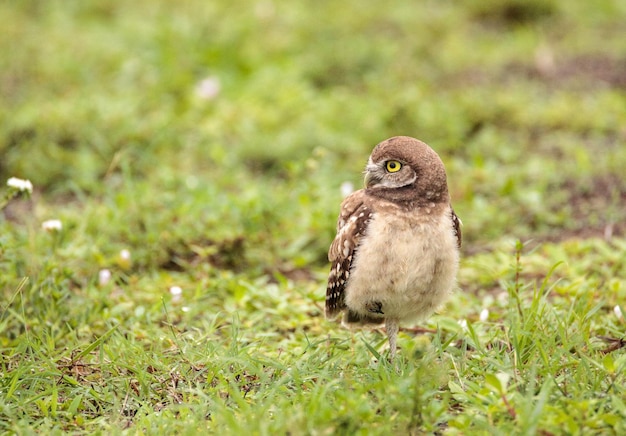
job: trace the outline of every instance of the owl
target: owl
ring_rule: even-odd
[[[373,149],[365,169],[365,187],[347,196],[342,203],[337,225],[337,234],[329,249],[328,256],[331,266],[326,293],[325,312],[327,318],[334,319],[342,312],[345,325],[375,325],[384,324],[389,342],[389,355],[392,360],[397,349],[396,340],[400,324],[420,321],[432,314],[445,300],[455,286],[460,254],[461,240],[460,221],[451,206],[445,169],[440,157],[427,144],[410,137],[398,136],[383,141]]]

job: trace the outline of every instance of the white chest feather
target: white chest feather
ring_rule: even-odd
[[[459,254],[448,209],[443,215],[432,215],[425,213],[405,213],[375,214],[370,222],[353,261],[353,267],[346,289],[346,305],[353,311],[371,316],[372,303],[381,303],[381,318],[389,318],[401,321],[418,320],[427,317],[443,302],[454,286],[458,268]]]

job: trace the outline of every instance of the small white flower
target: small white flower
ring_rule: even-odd
[[[131,256],[131,252],[127,249],[121,249],[118,254],[117,258],[115,260],[116,262],[122,269],[127,270],[131,268],[132,264]]]
[[[181,300],[182,296],[182,288],[178,286],[173,286],[171,287],[170,287],[169,291],[172,296],[172,300],[173,302],[177,302]]]
[[[8,186],[17,190],[21,192],[25,192],[32,193],[33,187],[32,183],[28,180],[18,179],[20,178],[11,177],[11,178],[7,180],[7,186]]]
[[[50,219],[52,220],[47,220],[42,223],[42,229],[49,232],[60,231],[62,228],[62,223],[60,220],[56,219]]]
[[[197,177],[192,175],[190,175],[186,177],[185,182],[187,188],[192,190],[198,187],[199,183],[199,181]]]
[[[488,320],[489,316],[489,310],[486,308],[484,308],[480,313],[479,317],[480,321],[484,322]]]
[[[468,324],[466,319],[462,319],[458,321],[458,323],[463,330],[467,332],[468,330]]]
[[[190,310],[190,308],[186,306],[184,306],[180,309],[184,312],[189,312]]]
[[[347,181],[346,181],[342,183],[340,188],[342,196],[346,197],[351,194],[354,190],[354,186],[351,182]]]
[[[613,310],[617,318],[620,320],[624,319],[624,317],[621,309],[619,305],[616,305]]]
[[[272,1],[258,1],[255,6],[255,13],[258,18],[264,20],[271,19],[275,15],[276,9]]]
[[[103,269],[99,271],[98,276],[98,282],[100,286],[104,286],[109,283],[109,282],[111,278],[111,271],[107,269]]]
[[[199,82],[196,87],[195,91],[197,96],[202,99],[207,100],[211,100],[215,98],[220,93],[221,88],[219,80],[215,77],[207,77]]]

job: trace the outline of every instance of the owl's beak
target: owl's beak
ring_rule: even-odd
[[[377,184],[381,181],[380,177],[375,173],[369,170],[366,170],[364,180],[365,187],[368,188]]]

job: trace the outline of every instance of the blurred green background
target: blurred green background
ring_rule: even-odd
[[[626,128],[626,40],[623,35],[626,6],[620,1],[577,2],[541,1],[401,1],[383,5],[367,2],[169,1],[25,1],[1,3],[0,78],[1,89],[0,176],[30,178],[37,188],[35,215],[58,214],[72,208],[103,215],[100,223],[89,223],[88,236],[149,251],[138,258],[147,267],[169,262],[167,251],[187,253],[191,243],[244,239],[246,248],[263,247],[265,262],[322,263],[332,233],[343,181],[361,186],[360,173],[371,148],[386,137],[403,134],[421,138],[438,151],[447,165],[454,204],[464,222],[468,250],[503,237],[560,239],[576,235],[602,235],[607,225],[620,234],[624,231],[626,184]],[[234,262],[247,259],[247,251]]]
[[[626,230],[626,6],[623,0],[572,1],[564,0],[317,1],[7,0],[0,2],[0,182],[12,177],[31,180],[35,188],[31,199],[14,199],[0,214],[0,286],[2,290],[0,387],[14,397],[0,401],[0,413],[20,425],[59,430],[52,409],[65,417],[61,430],[111,429],[95,421],[107,415],[119,430],[134,418],[117,413],[121,408],[159,420],[153,412],[180,403],[177,389],[152,390],[155,380],[173,382],[169,366],[180,365],[179,355],[171,352],[170,329],[189,369],[180,376],[190,387],[185,401],[202,403],[204,391],[223,393],[241,383],[272,405],[274,392],[249,388],[252,374],[271,385],[300,348],[333,329],[321,318],[329,249],[345,183],[360,188],[365,160],[376,143],[395,135],[410,135],[429,143],[446,164],[454,208],[463,221],[464,245],[458,292],[441,321],[443,336],[458,327],[454,319],[476,319],[485,301],[498,305],[497,293],[535,283],[564,258],[570,263],[558,272],[564,312],[575,294],[590,297],[567,312],[581,322],[581,337],[555,334],[566,351],[573,346],[562,338],[578,337],[580,347],[594,333],[616,336],[618,320],[611,312],[624,299],[623,237]],[[368,385],[367,349],[348,374],[366,389],[381,389],[381,399],[402,404],[411,383],[401,378],[397,395],[385,393],[386,384]],[[462,404],[470,411],[456,420],[459,427],[500,422],[480,407],[451,400],[440,422],[452,422]],[[241,358],[240,342],[254,345],[274,363],[238,372],[230,359]],[[230,429],[243,424],[244,401],[211,410]],[[517,239],[544,248],[534,253],[520,279],[514,244]],[[306,418],[330,423],[327,417],[300,408],[289,425],[273,420],[274,431],[298,428]],[[394,422],[372,408],[372,414],[354,415],[346,432],[363,422],[378,420],[382,434]],[[100,387],[96,396],[73,365],[83,361],[103,370],[84,377]],[[447,371],[466,381],[488,370],[463,365]],[[551,424],[560,429],[569,406],[565,393]],[[219,384],[198,369],[212,367],[228,372]],[[596,385],[579,382],[582,411]],[[59,232],[42,231],[41,222],[59,218],[63,227]],[[185,311],[178,307],[171,286],[182,286]],[[490,315],[498,322],[509,320],[504,303]],[[339,369],[326,367],[314,377],[331,381]],[[218,313],[241,315],[241,333],[235,321]],[[558,364],[528,371],[561,371]],[[97,279],[104,269],[111,274],[111,282]],[[196,409],[198,422],[205,426],[203,408]],[[505,331],[494,322],[492,339]],[[420,391],[434,408],[429,391]],[[325,404],[327,391],[315,397]],[[345,404],[360,404],[357,395]],[[46,367],[48,376],[35,377]]]

